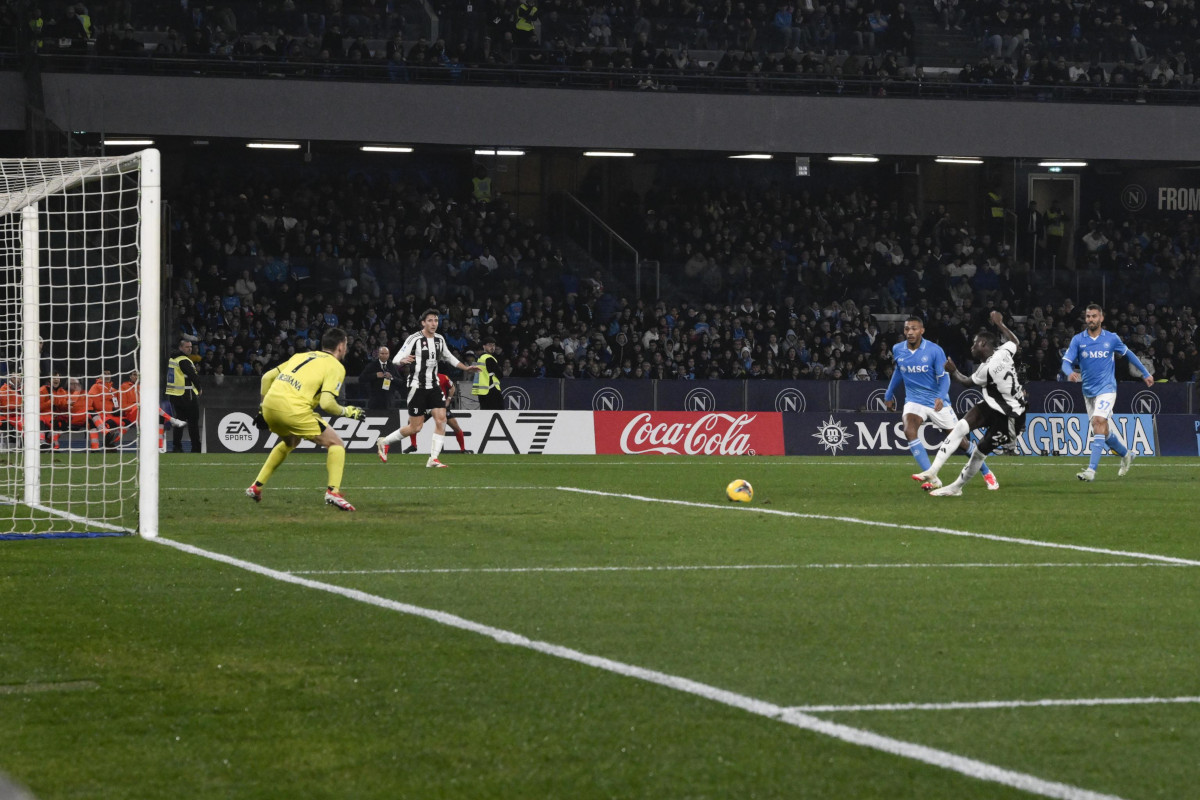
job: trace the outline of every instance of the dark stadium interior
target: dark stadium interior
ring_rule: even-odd
[[[0,18],[0,52],[25,108],[20,127],[0,138],[5,155],[86,155],[124,151],[104,141],[114,133],[152,135],[165,156],[165,348],[177,331],[196,339],[201,371],[233,389],[315,340],[332,323],[351,330],[348,373],[354,375],[377,345],[394,346],[428,304],[443,311],[443,329],[458,352],[474,352],[488,334],[501,341],[503,374],[519,377],[701,379],[887,379],[900,319],[916,312],[953,357],[965,359],[967,339],[996,307],[1015,318],[1026,379],[1053,380],[1084,303],[1098,300],[1111,310],[1109,323],[1165,381],[1193,381],[1197,370],[1195,300],[1200,294],[1199,232],[1188,203],[1132,210],[1121,203],[1124,187],[1136,181],[1186,189],[1192,173],[1182,161],[1104,159],[1106,124],[1135,127],[1161,104],[1185,106],[1154,119],[1158,128],[1187,129],[1199,28],[1193,9],[1156,4],[951,3],[803,6],[706,2],[544,3],[527,26],[518,3],[488,0],[468,15],[452,2],[427,12],[417,3],[251,2],[180,6],[173,3],[5,3]],[[479,111],[523,156],[478,155],[465,141],[494,142],[493,135],[437,120],[408,140],[404,116],[350,116],[336,101],[377,81],[429,87],[410,117],[438,104],[439,84],[472,84],[555,110],[545,86],[574,101],[577,89],[626,89],[670,100],[670,90],[779,96],[755,111],[843,107],[857,120],[880,120],[845,137],[849,153],[870,136],[887,141],[875,163],[834,163],[828,158],[843,121],[812,113],[814,149],[766,150],[772,161],[728,158],[759,151],[761,120],[710,117],[744,110],[733,98],[708,97],[673,125],[663,104],[637,107],[630,159],[589,159],[560,139],[592,128],[595,146],[626,140],[620,93],[598,92],[607,120],[508,120],[495,103]],[[248,79],[240,85],[300,88],[331,114],[308,114],[313,129],[280,134],[307,110],[288,93],[262,135],[301,143],[299,151],[249,151],[236,133],[257,123],[217,102],[229,75]],[[971,122],[976,108],[997,139],[980,142],[978,164],[944,164],[932,158],[952,118]],[[162,129],[146,128],[156,104],[124,99],[136,74],[179,88],[196,115],[163,114]],[[1032,153],[1003,152],[1003,116],[1042,154],[1091,156],[1083,167],[1048,168]],[[1062,203],[1063,236],[1022,230],[1033,199]],[[1027,121],[1075,107],[1088,102],[1077,143]],[[392,123],[412,154],[365,153],[358,148]],[[1184,137],[1146,133],[1130,152],[1186,151],[1195,126]],[[716,148],[660,144],[696,141],[677,134],[704,119]],[[87,129],[68,132],[55,115],[66,97]],[[854,103],[881,96],[894,101],[878,116]],[[84,107],[109,109],[103,132]],[[789,121],[789,145],[810,136]],[[1001,217],[988,206],[993,189],[1001,194]],[[914,129],[928,111],[938,123]]]

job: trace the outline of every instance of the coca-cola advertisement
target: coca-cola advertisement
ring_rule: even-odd
[[[596,454],[723,455],[784,455],[782,416],[776,412],[594,412]]]

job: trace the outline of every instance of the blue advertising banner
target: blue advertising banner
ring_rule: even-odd
[[[835,383],[836,389],[836,407],[841,409],[863,411],[886,411],[883,399],[888,385],[887,381],[840,381]]]
[[[1159,454],[1166,456],[1200,456],[1200,416],[1184,415],[1160,415],[1156,419],[1159,449]]]
[[[1190,384],[1178,383],[1160,383],[1148,388],[1141,382],[1119,381],[1115,410],[1120,413],[1147,414],[1190,414]],[[1026,385],[1029,396],[1028,408],[1032,412],[1055,414],[1084,413],[1085,407],[1080,383],[1063,382],[1032,382]]]
[[[556,379],[534,378],[507,378],[501,381],[504,410],[558,410],[562,408],[562,389],[563,381]]]
[[[1086,456],[1090,451],[1089,422],[1087,414],[1041,414],[1029,413],[1026,417],[1026,429],[1019,442],[1018,452],[1023,455],[1051,455]],[[1110,423],[1120,434],[1129,448],[1138,456],[1159,455],[1156,446],[1153,417],[1148,415],[1114,414]]]
[[[743,411],[745,403],[744,393],[746,381],[709,380],[693,381],[683,380],[657,381],[657,400],[655,410],[662,411],[696,411],[701,412],[724,411]]]
[[[654,382],[649,380],[620,380],[614,381],[592,380],[563,380],[563,409],[568,410],[603,411],[654,410]]]
[[[888,383],[881,381],[730,381],[572,380],[528,378],[507,378],[502,381],[505,410],[589,410],[734,411],[796,413],[822,412],[834,409],[863,412],[886,412],[883,399]],[[1116,412],[1136,414],[1195,414],[1195,384],[1163,383],[1148,387],[1137,381],[1119,382]],[[1061,382],[1031,382],[1025,385],[1031,399],[1028,406],[1030,413],[1060,414],[1083,413],[1085,408],[1079,383]],[[961,416],[983,397],[977,388],[952,383],[949,392],[956,413]],[[897,392],[898,407],[904,405],[903,387]],[[467,397],[470,385],[460,381],[460,391]]]
[[[835,411],[822,414],[785,414],[783,418],[786,455],[903,455],[908,453],[903,423],[899,412],[885,413],[841,412]],[[1084,414],[1055,415],[1051,414],[1028,414],[1026,428],[1016,448],[1021,455],[1085,455],[1088,450],[1088,420]],[[1116,414],[1111,422],[1138,456],[1158,455],[1153,418],[1147,415]],[[919,435],[928,450],[938,447],[944,437],[941,431],[926,424],[921,427]]]
[[[788,381],[756,380],[746,382],[746,411],[753,412],[774,411],[786,414],[827,411],[832,408],[831,391],[832,381]]]
[[[882,413],[844,412],[833,411],[824,413],[783,414],[785,451],[787,455],[899,455],[908,453],[903,421],[899,412]],[[943,436],[941,431],[926,425],[919,432],[928,450],[940,446]]]

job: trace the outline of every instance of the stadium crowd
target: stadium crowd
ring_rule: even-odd
[[[1176,300],[1200,295],[1200,233],[1191,217],[1157,231],[1149,225],[1105,220],[1085,229],[1106,239],[1094,249],[1081,238],[1081,270],[1058,270],[1059,283],[941,208],[925,216],[897,201],[859,191],[815,197],[773,189],[754,195],[726,190],[691,192],[674,187],[647,193],[634,216],[645,220],[639,243],[662,264],[662,300],[641,300],[626,287],[628,278],[567,258],[545,231],[519,217],[501,200],[445,196],[438,190],[360,174],[313,185],[246,178],[236,185],[189,185],[172,198],[171,330],[192,341],[202,376],[258,375],[296,352],[315,348],[324,329],[340,325],[352,336],[347,373],[355,376],[381,344],[395,352],[427,306],[442,311],[441,330],[456,353],[470,357],[488,335],[500,342],[501,375],[526,377],[701,379],[707,378],[888,379],[891,348],[908,313],[925,318],[928,336],[966,364],[970,339],[994,307],[1015,318],[1025,379],[1056,380],[1061,353],[1081,324],[1082,306],[1098,297],[1073,297],[1075,275],[1111,277],[1109,324],[1163,380],[1193,381],[1199,366],[1195,309]]]
[[[905,4],[896,0],[771,3],[724,0],[635,0],[590,4],[580,0],[481,0],[474,4],[440,2],[436,35],[425,36],[425,26],[404,20],[403,4],[368,0],[237,2],[210,5],[167,2],[32,3],[27,0],[0,0],[0,28],[17,30],[34,49],[58,49],[101,56],[189,57],[286,65],[286,71],[320,77],[410,79],[413,69],[445,69],[445,80],[455,80],[464,69],[541,68],[583,75],[572,84],[648,90],[669,89],[686,79],[709,76],[745,78],[750,91],[795,89],[795,75],[817,80],[819,91],[837,93],[862,88],[874,94],[939,93],[955,86],[1130,88],[1145,91],[1187,89],[1194,84],[1193,64],[1200,58],[1200,15],[1192,5],[1153,3],[1066,3],[1030,0],[934,0],[931,11],[944,27],[969,31],[980,55],[954,68],[926,71],[918,57],[937,48],[919,46],[922,35]]]

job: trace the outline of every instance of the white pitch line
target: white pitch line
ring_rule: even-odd
[[[855,745],[924,763],[976,779],[1008,786],[1031,794],[1062,800],[1121,800],[1118,796],[1099,793],[1068,784],[1048,780],[942,750],[882,735],[866,730],[828,721],[778,705],[700,682],[542,641],[532,640],[520,634],[469,620],[450,613],[399,602],[357,590],[304,578],[241,559],[158,537],[151,541],[279,581],[333,594],[381,608],[403,613],[490,638],[501,644],[519,647],[679,691]]]
[[[1132,551],[1126,551],[972,532],[932,526],[921,526],[864,519],[853,517],[804,513],[733,504],[729,505],[696,502],[559,486],[556,490],[581,494],[679,506],[762,514],[792,518],[824,520],[877,527],[926,532],[1030,546],[1086,552],[1189,566],[1200,566],[1200,560],[1189,559]]]
[[[451,485],[441,484],[425,486],[393,485],[368,486],[358,485],[349,490],[344,484],[343,488],[350,492],[383,490],[390,491],[445,491],[449,489],[476,491],[490,490],[507,491],[527,491],[533,488],[551,488],[532,486],[528,484],[503,486],[498,485],[486,486],[477,486],[468,484],[460,485]],[[264,494],[286,491],[295,491],[316,493],[323,490],[315,489],[311,486],[304,487],[290,486],[269,486],[264,488]],[[160,491],[193,491],[195,486],[181,487],[170,487],[160,486]]]
[[[629,460],[609,461],[600,456],[585,457],[593,460],[569,460],[553,455],[506,454],[483,454],[489,461],[479,461],[470,456],[465,460],[449,459],[449,468],[494,467],[501,463],[519,463],[522,467],[607,466],[698,467],[725,464],[752,465],[759,468],[800,467],[840,467],[885,466],[884,458],[910,457],[906,453],[890,456],[870,457],[867,461],[845,460],[841,457],[815,456],[732,456],[676,457],[653,455],[640,456]],[[1087,464],[1086,455],[1061,457],[1065,460],[1036,457],[1021,459],[1006,456],[1002,463],[1007,466],[1030,467],[1056,467],[1064,470],[1075,469]],[[1168,464],[1151,463],[1150,456],[1136,459],[1135,469],[1179,469],[1200,468],[1200,459]],[[288,460],[289,470],[298,468],[326,469],[325,460],[293,461],[294,455]],[[209,462],[196,465],[188,464],[188,469],[210,467],[247,467],[247,461]],[[378,469],[417,467],[421,458],[428,456],[419,454],[408,464],[379,464]],[[317,451],[305,452],[309,455],[320,455]],[[347,455],[367,455],[365,451]],[[508,458],[511,462],[499,462],[500,458]],[[363,469],[360,464],[353,469]]]
[[[354,575],[401,574],[511,573],[585,573],[608,572],[638,572],[778,570],[897,569],[1060,568],[1182,568],[1190,565],[1147,562],[1098,562],[991,563],[865,563],[861,564],[839,563],[798,564],[680,565],[548,567],[404,568],[349,570],[288,570],[291,575]]]
[[[1057,707],[1082,707],[1165,704],[1200,704],[1200,696],[1181,696],[1175,697],[1047,699],[1024,701],[995,701],[850,705],[816,705],[794,706],[788,710],[809,713],[932,710],[967,710]]]

